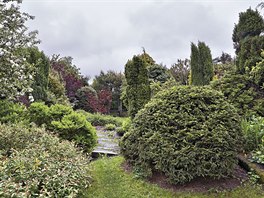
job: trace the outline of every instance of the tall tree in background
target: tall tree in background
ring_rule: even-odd
[[[213,59],[213,63],[216,64],[220,63],[223,64],[228,64],[234,62],[234,61],[231,55],[227,53],[223,52],[222,52],[221,56],[217,57]]]
[[[34,69],[32,65],[28,63],[25,59],[27,55],[22,50],[26,48],[36,44],[37,43],[36,36],[37,32],[28,32],[28,28],[25,26],[25,22],[34,18],[26,13],[20,12],[19,3],[22,1],[11,1],[7,0],[5,1],[1,0],[0,3],[0,65],[0,91],[1,89],[0,97],[9,99],[14,98],[19,95],[23,95],[27,92],[32,92],[31,86],[33,78],[32,74]]]
[[[171,76],[167,68],[161,64],[152,64],[154,65],[149,65],[147,66],[148,74],[148,75],[150,82],[157,82],[164,83],[171,78]]]
[[[149,65],[153,65],[156,64],[155,60],[147,53],[144,47],[143,48],[143,52],[140,56],[139,54],[139,58],[141,58],[146,64],[148,68]]]
[[[211,85],[215,88],[222,91],[225,96],[232,102],[234,106],[238,108],[238,112],[243,116],[247,117],[251,117],[252,115],[256,115],[264,116],[264,91],[263,87],[264,83],[263,76],[264,72],[263,61],[262,55],[263,56],[262,50],[264,47],[264,38],[262,34],[264,29],[264,23],[262,17],[257,10],[253,10],[250,8],[243,12],[239,13],[239,20],[237,25],[236,23],[233,32],[233,37],[234,47],[236,50],[237,57],[236,58],[236,67],[234,71],[230,70],[231,71],[227,73],[219,80],[216,81]]]
[[[65,84],[63,80],[61,78],[59,74],[55,70],[51,69],[50,68],[48,83],[47,99],[47,103],[50,104],[57,104],[55,103],[64,104],[69,104],[68,97],[67,99],[66,93]]]
[[[259,36],[262,31],[263,33],[264,28],[264,24],[263,19],[259,12],[257,10],[253,10],[250,8],[243,12],[239,13],[239,19],[238,24],[235,24],[232,37],[234,43],[234,47],[237,55],[241,48],[241,41],[248,37],[250,37]]]
[[[255,36],[253,37],[248,37],[244,39],[240,42],[240,50],[237,55],[236,64],[237,72],[241,74],[249,73],[251,71],[252,67],[256,65],[256,63],[262,60],[261,56],[260,55],[262,51],[263,48],[264,50],[264,36]]]
[[[128,61],[125,66],[125,76],[127,85],[126,88],[126,92],[128,103],[128,111],[129,115],[133,118],[140,109],[144,107],[144,106],[150,99],[150,88],[148,76],[147,65],[145,61],[139,56],[134,56],[132,60],[128,60]]]
[[[44,52],[39,51],[37,47],[31,47],[33,48],[28,48],[26,49],[28,54],[29,54],[27,58],[27,62],[34,66],[35,70],[35,74],[34,79],[32,86],[33,92],[32,90],[32,94],[33,96],[35,101],[40,101],[38,100],[45,101],[47,100],[48,83],[49,77],[49,73],[50,65],[49,60],[44,53]]]
[[[191,46],[191,84],[200,86],[201,85],[208,85],[213,78],[214,73],[213,68],[212,58],[210,48],[203,42],[198,41],[198,46],[192,43]]]
[[[260,14],[257,10],[253,10],[250,8],[243,12],[239,13],[239,19],[238,24],[235,25],[233,32],[233,37],[234,47],[236,51],[237,56],[236,67],[237,65],[237,70],[240,74],[244,74],[250,72],[251,68],[258,62],[262,59],[260,55],[261,51],[264,47],[264,37],[260,35],[264,30],[264,20]]]
[[[66,94],[69,99],[70,103],[75,103],[77,90],[84,86],[88,86],[88,77],[85,77],[81,75],[79,70],[72,62],[72,58],[70,57],[65,57],[59,58],[61,57],[53,55],[51,62],[51,68],[58,73],[62,80],[64,81],[66,90]]]
[[[174,63],[169,70],[173,77],[174,77],[175,81],[182,85],[188,85],[188,79],[190,72],[190,60],[188,59],[183,60],[179,59],[178,58],[177,63]]]
[[[88,112],[94,113],[97,112],[98,106],[98,97],[97,93],[93,88],[88,86],[84,86],[77,90],[76,97],[77,99],[75,107],[77,109],[82,109]]]
[[[113,112],[117,112],[122,113],[122,102],[120,98],[121,96],[121,92],[122,80],[124,79],[124,75],[121,72],[119,73],[110,70],[105,73],[106,72],[101,71],[99,75],[95,76],[94,81],[93,79],[92,87],[96,90],[98,94],[101,92],[105,94],[110,92],[112,97],[111,96],[111,111]],[[107,103],[106,101],[103,103]],[[110,97],[108,97],[109,98],[110,100]]]

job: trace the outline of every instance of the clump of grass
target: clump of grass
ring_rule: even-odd
[[[116,129],[116,125],[114,124],[106,124],[105,126],[105,130],[112,131]]]

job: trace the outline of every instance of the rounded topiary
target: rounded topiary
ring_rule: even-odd
[[[200,176],[218,178],[227,176],[231,174],[237,162],[236,156],[241,138],[240,118],[233,106],[229,104],[221,93],[206,87],[179,86],[168,89],[157,94],[136,116],[133,121],[128,133],[125,134],[120,144],[122,153],[125,157],[141,175],[149,175],[154,171],[163,172],[170,179],[172,183],[183,183]]]

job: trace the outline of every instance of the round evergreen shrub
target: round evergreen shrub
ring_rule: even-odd
[[[127,161],[133,165],[140,175],[149,176],[155,171],[162,172],[170,179],[172,183],[183,183],[198,177],[207,177],[218,178],[225,177],[231,174],[237,163],[236,155],[240,147],[241,139],[241,133],[240,118],[233,106],[229,104],[221,93],[206,87],[181,86],[177,87],[176,86],[159,93],[137,114],[133,121],[128,133],[125,134],[120,144],[121,150]]]

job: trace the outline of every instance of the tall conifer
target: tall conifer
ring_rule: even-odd
[[[193,43],[191,43],[191,76],[190,83],[193,85],[198,85],[196,86],[204,85],[208,85],[212,79],[214,74],[213,67],[211,52],[209,47],[203,42],[198,41],[198,46],[197,46]]]
[[[148,77],[148,73],[146,65],[146,63],[143,59],[138,56],[134,56],[132,60],[128,60],[128,61],[125,66],[125,75],[127,84],[126,89],[127,98],[128,102],[128,111],[129,115],[133,118],[138,111],[150,100],[150,87]]]

